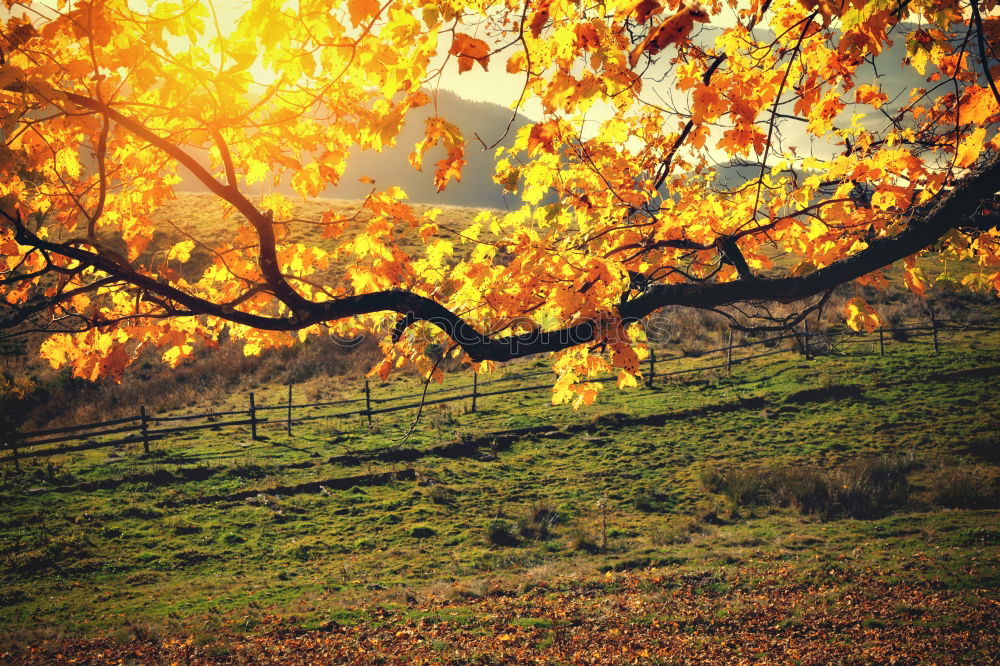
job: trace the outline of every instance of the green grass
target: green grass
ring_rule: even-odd
[[[297,424],[291,437],[275,426],[263,431],[270,441],[253,443],[242,429],[195,432],[157,443],[151,453],[91,451],[54,460],[53,479],[42,462],[0,469],[0,634],[25,638],[52,626],[66,632],[107,632],[129,623],[168,628],[188,627],[226,616],[250,630],[268,613],[291,615],[307,626],[377,622],[353,603],[403,603],[407,593],[473,597],[487,593],[490,580],[507,577],[522,584],[571,571],[629,571],[657,565],[675,573],[786,568],[789,581],[849,584],[853,569],[875,569],[883,579],[954,589],[1000,589],[996,495],[998,414],[995,391],[1000,334],[966,333],[949,336],[938,356],[923,339],[890,343],[883,358],[857,345],[845,354],[807,361],[791,353],[736,366],[732,377],[717,373],[686,375],[629,391],[603,390],[597,404],[578,411],[550,405],[547,390],[482,399],[475,415],[464,405],[430,406],[405,447],[415,453],[387,452],[410,426],[411,411],[381,416],[371,427],[359,416]],[[705,471],[717,466],[806,465],[832,472],[861,460],[902,453],[912,459],[906,498],[875,520],[805,515],[792,506],[735,502],[705,488]],[[303,390],[322,400],[360,396],[360,383],[315,380]],[[416,392],[420,385],[405,377],[372,387],[376,398]],[[979,504],[940,489],[976,477],[985,494]],[[491,545],[486,528],[496,520],[507,523],[517,545]],[[510,440],[490,433],[554,423],[558,428]],[[284,401],[285,386],[258,386],[258,404]],[[539,505],[554,514],[547,529],[538,528]],[[236,394],[214,408],[243,406],[246,396]],[[543,369],[545,361],[529,361],[515,370]],[[446,383],[465,384],[470,377],[459,373]]]

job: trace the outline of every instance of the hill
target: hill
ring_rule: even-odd
[[[467,164],[464,168],[461,182],[451,181],[443,193],[436,192],[433,183],[433,164],[444,156],[444,149],[439,145],[426,152],[423,171],[416,171],[407,160],[416,143],[424,138],[425,120],[434,113],[434,104],[414,109],[408,116],[395,145],[378,152],[354,150],[349,160],[348,167],[339,184],[322,192],[320,197],[353,200],[364,199],[373,185],[357,182],[363,176],[375,178],[377,187],[399,186],[408,194],[410,202],[440,205],[503,209],[516,207],[519,203],[503,195],[501,187],[493,182],[494,150],[484,151],[474,136],[479,135],[488,146],[499,139],[505,127],[511,122],[511,130],[505,141],[509,146],[517,129],[531,121],[520,113],[512,118],[513,111],[501,105],[489,102],[468,100],[450,91],[442,89],[436,92],[437,113],[458,125],[467,142],[466,153]],[[200,183],[181,167],[182,182],[176,186],[179,191],[208,192]],[[286,181],[277,191],[298,198],[297,194]],[[258,194],[256,186],[250,188],[253,194]]]
[[[394,449],[411,416],[316,420],[297,426],[292,437],[274,427],[260,443],[233,429],[182,434],[142,451],[75,453],[45,464],[0,468],[0,555],[2,660],[43,663],[102,654],[135,659],[244,660],[277,663],[290,652],[356,661],[454,658],[477,663],[534,658],[589,663],[623,660],[788,661],[796,654],[810,662],[990,660],[998,646],[998,509],[996,333],[959,332],[947,338],[940,355],[921,339],[891,342],[883,358],[864,346],[838,345],[836,354],[810,361],[789,353],[739,366],[730,377],[715,372],[659,380],[654,387],[607,393],[599,404],[574,412],[550,407],[547,391],[489,398],[473,413],[454,405],[432,406],[404,450]],[[295,388],[318,400],[357,397],[359,388],[335,377]],[[413,382],[400,378],[372,388],[377,398],[415,391]],[[257,385],[261,403],[276,404],[285,387]],[[245,395],[233,394],[216,405],[238,409]]]

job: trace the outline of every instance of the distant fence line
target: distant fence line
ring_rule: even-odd
[[[294,424],[315,420],[358,416],[367,418],[370,425],[372,416],[443,403],[471,400],[471,411],[476,412],[479,399],[515,393],[524,393],[552,388],[552,381],[492,390],[494,385],[552,375],[550,369],[525,373],[512,373],[502,377],[481,381],[475,373],[470,383],[416,393],[381,398],[373,396],[369,381],[365,380],[362,397],[346,399],[295,404],[289,383],[287,402],[282,404],[258,405],[253,392],[249,392],[247,409],[172,416],[150,416],[143,405],[136,416],[93,423],[27,432],[15,432],[0,448],[10,452],[0,457],[0,463],[14,462],[16,466],[21,459],[46,457],[87,450],[141,443],[147,454],[151,442],[182,432],[249,425],[251,440],[260,440],[259,427],[270,425],[284,426],[290,436]],[[1000,326],[973,326],[941,321],[932,318],[930,326],[922,325],[893,328],[879,328],[876,332],[866,333],[841,330],[810,332],[808,326],[774,337],[734,344],[731,332],[726,346],[695,352],[658,356],[656,347],[650,347],[645,380],[647,386],[652,386],[656,379],[725,368],[728,373],[735,364],[797,350],[808,358],[821,354],[836,346],[830,341],[839,335],[843,341],[877,340],[879,354],[884,355],[887,336],[932,336],[935,354],[940,352],[939,331],[998,331]],[[683,359],[698,358],[724,353],[724,361],[712,364],[657,373],[657,364]],[[361,404],[363,408],[342,412],[294,416],[294,410]],[[748,356],[734,357],[733,352],[740,349],[763,346],[778,347],[783,340],[793,340],[791,349],[778,348]],[[160,424],[198,420],[207,422],[167,428]],[[260,412],[284,411],[284,418],[261,418]],[[82,443],[52,448],[34,449],[34,447],[82,440]],[[592,378],[586,381],[601,383],[617,380],[614,375]],[[97,441],[93,438],[132,432],[123,438]],[[241,419],[222,421],[211,420],[233,416],[246,416]],[[438,398],[427,397],[461,392]],[[401,401],[409,402],[384,406]]]

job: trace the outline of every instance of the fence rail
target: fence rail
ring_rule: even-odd
[[[0,446],[0,463],[13,462],[17,465],[21,459],[45,457],[94,449],[141,443],[145,452],[149,452],[149,443],[175,434],[200,430],[242,426],[249,426],[252,440],[260,440],[258,428],[267,425],[284,426],[291,435],[293,425],[320,419],[341,419],[358,415],[371,421],[371,416],[471,399],[471,411],[476,412],[478,399],[543,390],[551,387],[551,382],[492,389],[499,384],[522,381],[552,374],[550,370],[529,372],[514,372],[502,377],[482,381],[474,374],[472,382],[418,393],[381,397],[374,396],[366,379],[362,397],[305,403],[294,403],[290,384],[287,402],[267,405],[257,404],[253,392],[249,393],[248,408],[188,415],[150,416],[142,406],[138,415],[87,424],[16,433]],[[998,331],[1000,327],[943,322],[932,318],[930,324],[883,328],[871,333],[834,329],[811,331],[807,328],[767,338],[734,344],[731,333],[726,346],[686,353],[660,355],[665,349],[651,345],[645,381],[651,387],[656,379],[724,368],[729,372],[734,365],[796,350],[808,357],[838,349],[839,344],[866,341],[878,345],[878,354],[885,355],[886,341],[895,335],[917,336],[931,334],[935,352],[939,351],[939,331]],[[682,360],[699,359],[720,354],[725,356],[723,361],[710,364],[657,372],[657,365]],[[295,416],[294,411],[364,403],[362,408],[341,412]],[[778,348],[746,356],[734,357],[734,350],[778,346]],[[283,410],[286,417],[271,420],[260,417],[259,412]],[[615,374],[586,380],[597,384],[616,380]],[[202,423],[169,427],[154,427],[154,425],[206,420]],[[34,447],[81,440],[78,444],[40,449]],[[134,434],[112,440],[94,439],[129,432]],[[240,415],[248,418],[224,421],[218,418]],[[792,348],[780,348],[781,342],[792,339]],[[391,403],[409,401],[396,405]]]

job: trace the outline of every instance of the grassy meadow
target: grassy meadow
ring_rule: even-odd
[[[413,410],[380,415],[323,418],[295,425],[290,436],[277,422],[261,430],[266,441],[252,441],[246,427],[198,431],[119,451],[102,449],[0,467],[0,662],[249,663],[664,663],[761,661],[773,663],[990,663],[1000,651],[1000,449],[996,390],[1000,331],[949,330],[936,354],[928,336],[889,338],[882,357],[875,343],[837,336],[814,341],[827,354],[809,359],[792,350],[722,369],[659,378],[654,384],[620,392],[609,383],[594,406],[552,407],[544,389],[481,399],[474,414],[468,401],[428,406],[408,439]],[[42,404],[32,416],[38,427],[134,412],[138,403],[171,415],[245,408],[249,390],[266,406],[281,404],[292,381],[296,403],[361,398],[363,375],[375,357],[370,343],[347,350],[315,340],[249,360],[226,345],[169,377],[152,360],[136,368],[121,386],[82,387],[65,378],[48,380],[60,410]],[[716,363],[693,353],[719,343],[726,330],[709,316],[662,313],[660,342],[686,354],[657,368],[659,373]],[[996,318],[995,300],[937,291],[931,303],[941,318],[975,322]],[[415,393],[422,385],[410,374],[371,384],[376,399]],[[903,322],[920,317],[921,305],[894,291],[884,306]],[[530,359],[501,367],[499,374],[546,372],[547,359]],[[468,384],[469,375],[452,371],[444,387]],[[523,384],[551,382],[546,373]]]

